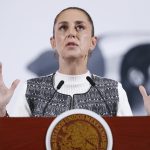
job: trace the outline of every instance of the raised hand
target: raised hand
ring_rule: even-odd
[[[6,112],[6,106],[9,102],[11,98],[12,97],[15,90],[20,81],[18,79],[14,81],[13,82],[10,88],[6,87],[6,85],[4,84],[2,72],[2,65],[0,62],[0,116],[5,116]]]
[[[149,116],[150,114],[150,95],[147,94],[146,90],[143,86],[139,86],[139,89],[141,94],[143,98],[145,108],[148,114]]]

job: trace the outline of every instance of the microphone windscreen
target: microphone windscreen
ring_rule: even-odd
[[[95,86],[95,82],[91,79],[93,78],[90,78],[88,75],[86,78],[92,86]]]
[[[57,90],[59,90],[62,86],[64,83],[64,81],[62,79],[57,86]]]

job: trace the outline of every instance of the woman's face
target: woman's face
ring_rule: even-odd
[[[92,32],[92,27],[87,17],[82,11],[74,9],[70,9],[63,12],[62,12],[58,18],[54,28],[55,32],[54,31],[54,36],[51,40],[52,47],[56,50],[59,56],[59,60],[63,59],[67,60],[68,59],[81,59],[85,60],[85,58],[88,58],[89,52],[93,50],[95,48],[96,44],[96,38],[91,36],[92,35],[91,30]]]

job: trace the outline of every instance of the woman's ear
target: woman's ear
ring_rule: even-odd
[[[51,46],[54,50],[56,46],[56,45],[54,36],[53,38],[52,36],[50,39]]]
[[[91,51],[93,51],[96,46],[97,42],[97,37],[93,36],[91,40],[90,52]]]

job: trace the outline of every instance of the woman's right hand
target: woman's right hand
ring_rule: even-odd
[[[13,81],[13,82],[10,88],[6,87],[6,85],[4,84],[2,72],[2,65],[0,62],[0,117],[2,117],[6,115],[6,106],[9,102],[11,98],[12,97],[15,90],[20,81],[21,80],[16,79],[18,80]]]

